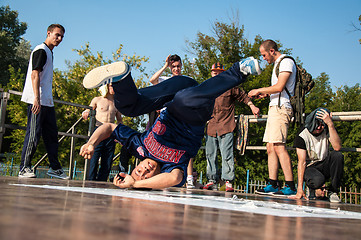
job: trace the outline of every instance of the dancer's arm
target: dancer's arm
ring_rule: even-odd
[[[102,141],[105,139],[109,138],[114,130],[117,126],[116,124],[110,123],[105,123],[96,129],[90,138],[87,143],[82,146],[79,154],[85,158],[86,159],[91,159],[92,156],[94,152],[94,148]]]
[[[136,181],[134,178],[127,174],[121,173],[120,172],[121,177],[124,177],[124,180],[117,176],[114,179],[113,184],[119,187],[120,188],[142,188],[157,189],[161,189],[178,185],[183,180],[184,174],[182,170],[175,168],[177,169],[173,169],[170,173],[161,173],[150,178]]]

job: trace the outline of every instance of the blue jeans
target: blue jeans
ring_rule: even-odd
[[[206,135],[206,148],[207,170],[207,176],[208,180],[217,181],[218,179],[218,171],[217,150],[219,146],[222,159],[222,172],[221,179],[227,181],[234,181],[234,166],[233,143],[233,132],[227,133],[221,136],[214,137]]]
[[[112,84],[115,92],[114,102],[117,109],[124,115],[132,117],[143,115],[166,106],[170,114],[178,120],[194,125],[201,125],[206,123],[210,118],[213,112],[214,102],[216,98],[226,91],[244,82],[246,78],[240,71],[238,61],[228,70],[199,84],[191,78],[184,76],[175,76],[156,85],[140,89],[137,89],[130,74],[122,80]]]
[[[110,138],[108,138],[99,143],[94,150],[94,153],[90,161],[89,168],[89,175],[87,179],[87,180],[106,181],[107,181],[111,168],[114,155],[115,145],[114,139]],[[99,159],[100,158],[101,158],[101,162],[100,167],[98,172],[99,163],[98,165]]]

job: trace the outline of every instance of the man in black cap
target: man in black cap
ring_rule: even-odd
[[[309,199],[316,199],[315,190],[323,187],[326,180],[330,179],[331,183],[329,187],[329,198],[330,202],[340,202],[338,194],[342,176],[343,175],[344,157],[340,151],[341,147],[341,141],[332,121],[332,115],[328,109],[324,108],[318,108],[307,116],[305,126],[297,135],[294,142],[296,148],[298,159],[298,184],[297,193],[293,198],[300,199],[305,196],[303,189],[303,181],[305,181],[310,191]],[[330,142],[334,151],[329,151],[329,146]]]

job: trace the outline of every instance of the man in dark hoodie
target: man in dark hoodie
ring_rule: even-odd
[[[317,108],[306,117],[305,126],[297,135],[294,142],[298,158],[298,183],[297,194],[292,198],[300,199],[305,196],[303,189],[303,182],[305,181],[310,191],[309,199],[316,199],[315,190],[322,188],[326,180],[330,179],[331,183],[329,187],[329,198],[330,202],[340,202],[338,195],[339,189],[341,182],[341,178],[343,174],[344,158],[341,152],[339,152],[341,148],[341,141],[334,126],[332,119],[332,115],[328,109],[324,108]],[[330,142],[334,151],[329,151],[329,146]]]

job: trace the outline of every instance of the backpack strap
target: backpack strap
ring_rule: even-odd
[[[282,57],[276,66],[275,71],[277,77],[278,79],[279,73],[279,69],[281,61],[286,58],[292,59],[296,66],[296,62],[293,57],[289,56],[285,55],[287,56]],[[291,95],[289,91],[286,87],[285,85],[285,90],[289,97],[291,98]],[[279,93],[278,107],[280,107],[280,100],[281,94],[282,92]],[[296,85],[295,86],[296,88]]]

